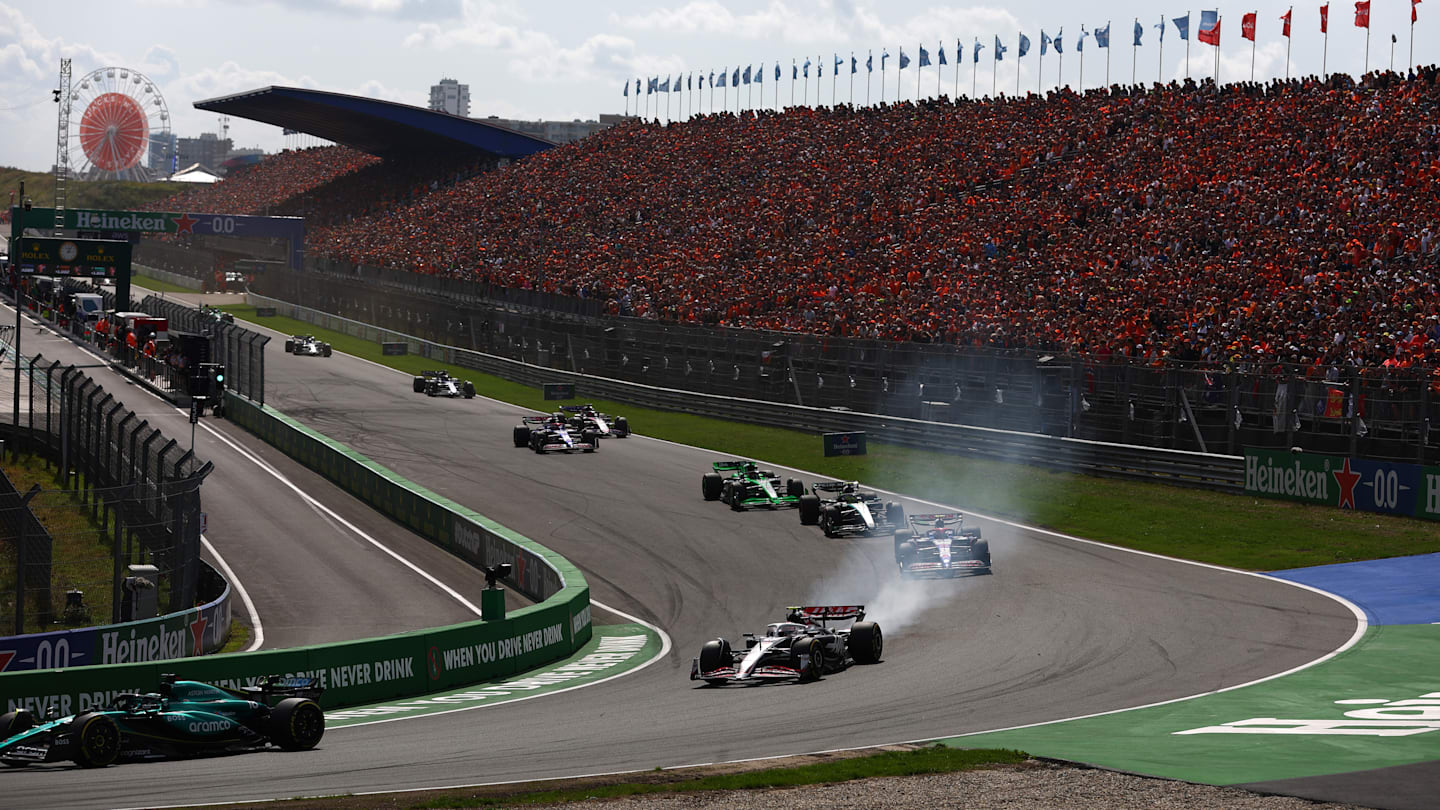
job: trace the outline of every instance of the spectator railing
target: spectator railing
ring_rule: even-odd
[[[909,446],[1011,461],[1060,470],[1237,492],[1243,485],[1242,457],[1109,443],[947,423],[682,390],[562,370],[500,356],[452,347],[251,293],[248,302],[277,308],[280,313],[322,327],[377,342],[404,342],[413,354],[474,369],[535,387],[545,382],[573,382],[582,398],[592,397],[749,423],[822,432],[863,430],[874,440]]]

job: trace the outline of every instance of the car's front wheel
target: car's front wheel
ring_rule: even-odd
[[[874,664],[881,660],[883,653],[883,636],[877,622],[861,621],[853,624],[847,641],[850,657],[860,664]]]
[[[73,747],[72,758],[75,763],[85,768],[96,768],[105,767],[116,762],[120,752],[120,731],[117,723],[110,715],[98,713],[85,713],[70,722],[70,733]]]
[[[825,662],[823,645],[813,637],[806,637],[797,640],[792,649],[796,667],[804,670],[802,680],[811,681],[819,679],[824,673]],[[802,662],[807,662],[802,666]]]

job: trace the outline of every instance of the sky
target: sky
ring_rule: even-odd
[[[160,90],[171,112],[172,130],[183,138],[221,130],[219,116],[192,108],[197,101],[272,85],[297,86],[425,106],[431,85],[448,76],[470,86],[472,116],[556,120],[584,119],[636,110],[634,79],[765,66],[764,105],[775,106],[774,65],[783,65],[778,104],[849,102],[849,65],[833,76],[834,54],[858,56],[854,101],[881,99],[881,54],[888,50],[883,98],[989,93],[1055,88],[1058,84],[1092,87],[1105,82],[1107,51],[1088,36],[1077,54],[1076,36],[1113,22],[1108,71],[1112,82],[1152,81],[1186,76],[1186,43],[1168,21],[1162,49],[1155,23],[1191,13],[1188,74],[1197,79],[1214,76],[1216,50],[1195,40],[1201,9],[1136,0],[1065,2],[1058,0],[1016,0],[1000,5],[944,5],[913,0],[799,0],[635,2],[512,2],[508,0],[178,0],[0,0],[0,164],[47,172],[56,158],[57,108],[51,99],[62,57],[71,57],[76,81],[90,71],[113,66],[141,72]],[[1285,75],[1287,45],[1279,22],[1289,2],[1220,6],[1222,37],[1219,58],[1221,81],[1247,80],[1262,79]],[[1324,56],[1327,70],[1360,74],[1366,57],[1366,31],[1354,26],[1354,0],[1331,0],[1328,47],[1319,31],[1319,1],[1294,8],[1289,60],[1291,75],[1319,74]],[[1368,58],[1371,69],[1390,66],[1392,33],[1396,69],[1406,66],[1410,42],[1410,0],[1373,0]],[[1440,62],[1440,0],[1427,0],[1414,29],[1415,64]],[[721,99],[707,93],[641,97],[639,111],[663,118],[685,117],[681,105],[693,111],[720,107]],[[237,147],[284,148],[286,141],[277,127],[233,118],[228,130]],[[823,62],[824,76],[791,84],[791,65]],[[1039,55],[1041,30],[1053,37],[1063,30],[1064,55]],[[1241,16],[1257,11],[1256,46],[1241,38]],[[916,70],[922,44],[935,62],[943,49],[949,64]],[[739,104],[761,105],[752,88],[742,85]],[[1016,61],[1021,32],[1032,40],[1028,56]],[[1144,27],[1141,47],[1131,48],[1136,15]],[[956,40],[965,43],[966,59],[956,72]],[[1002,61],[993,60],[996,36],[1007,48]],[[896,75],[901,48],[914,62]],[[978,65],[972,61],[975,40],[984,45]],[[867,73],[864,58],[873,51],[875,72]]]

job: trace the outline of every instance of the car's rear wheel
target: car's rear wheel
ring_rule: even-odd
[[[801,668],[801,662],[808,662],[801,680],[810,681],[819,679],[824,673],[825,662],[823,645],[813,637],[805,637],[795,641],[792,651],[796,667]]]
[[[906,518],[903,506],[901,504],[893,502],[887,502],[885,510],[886,519],[892,527],[903,527],[906,523]]]
[[[617,418],[612,431],[617,435],[623,437],[628,437],[630,432],[627,418],[622,416]]]
[[[818,523],[821,510],[821,500],[818,495],[810,494],[799,496],[798,508],[801,525],[814,525]]]
[[[721,498],[723,487],[723,478],[717,473],[707,473],[702,475],[702,496],[705,501],[713,501]]]
[[[469,399],[474,398],[476,391],[473,382],[466,380],[462,386],[462,394],[465,399]]]
[[[731,665],[733,661],[729,644],[725,639],[716,639],[705,642],[699,656],[699,666],[701,673],[714,671]]]
[[[421,377],[414,377],[412,385],[414,393],[426,393],[426,387],[425,378]]]
[[[586,431],[581,434],[582,443],[588,443],[591,448],[582,452],[592,453],[597,451],[599,446],[599,434],[593,431]]]
[[[284,750],[291,751],[307,750],[315,747],[323,736],[325,729],[324,715],[319,705],[312,700],[301,698],[288,698],[283,700],[272,710],[269,721],[269,735],[271,740]]]
[[[877,623],[868,621],[864,621],[853,624],[847,640],[848,650],[852,659],[858,664],[872,664],[877,663],[882,659],[883,651],[883,635]]]
[[[97,713],[87,713],[75,718],[70,724],[70,731],[73,747],[72,758],[75,763],[85,768],[100,768],[112,764],[117,760],[120,750],[120,731],[117,723],[110,715]]]
[[[786,487],[787,495],[794,497],[800,497],[805,494],[804,485],[802,481],[795,479],[786,479]]]

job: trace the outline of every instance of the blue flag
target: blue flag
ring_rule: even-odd
[[[745,85],[749,85],[751,82],[751,78],[752,70],[750,66],[747,66],[744,71],[742,76],[742,80]]]
[[[811,64],[811,61],[808,57],[802,67],[802,74],[805,78],[809,78],[809,72]]]
[[[903,69],[909,66],[911,60],[904,52],[902,46],[899,50],[899,69]]]
[[[625,83],[622,93],[622,95],[628,98],[629,92],[629,84],[628,79]]]
[[[763,84],[763,62],[760,65],[756,67],[754,74],[754,82],[758,84]]]
[[[1182,40],[1188,40],[1189,13],[1183,17],[1173,18],[1173,22],[1177,29]]]
[[[739,87],[740,83],[740,71],[738,67],[734,70],[731,82],[731,87]]]
[[[658,88],[659,92],[666,93],[668,94],[670,91],[670,78],[667,76],[664,82]]]
[[[719,75],[719,80],[718,87],[723,88],[727,87],[727,70],[723,68]]]
[[[923,46],[919,46],[919,67],[929,66],[932,64],[927,50]]]
[[[839,71],[844,63],[844,59],[837,54],[836,53],[833,67],[834,71],[834,74],[838,76]]]
[[[715,72],[711,71],[709,75],[709,86],[713,89],[715,86]]]
[[[1047,50],[1052,44],[1052,38],[1042,30],[1041,35],[1041,47],[1040,54],[1042,57],[1046,54]]]
[[[937,47],[938,55],[938,63],[941,65],[948,65],[947,60],[945,55],[945,51],[942,44]]]
[[[1133,45],[1137,47],[1142,45],[1143,27],[1137,19],[1134,24],[1134,32]]]
[[[777,62],[775,66],[774,78],[777,83],[781,80],[781,65]]]
[[[1154,26],[1159,30],[1159,41],[1163,44],[1164,35],[1166,28],[1165,22],[1162,16],[1161,21]]]
[[[1110,25],[1108,22],[1105,28],[1097,28],[1094,33],[1096,41],[1098,47],[1105,48],[1109,48]]]
[[[823,77],[823,61],[818,61],[819,57],[817,57],[816,67],[817,71],[817,78]]]
[[[1081,33],[1077,40],[1076,48],[1077,52],[1083,52],[1083,44],[1088,33],[1082,24]]]
[[[1031,46],[1031,40],[1024,34],[1020,32],[1017,58],[1022,58],[1026,56]]]
[[[694,84],[694,79],[693,72],[687,76],[687,90],[693,90]]]
[[[852,53],[851,62],[851,71],[852,75],[858,73],[858,60]]]
[[[867,72],[873,73],[873,51],[867,57]]]
[[[889,57],[888,50],[882,50],[882,73],[886,67],[886,61]]]
[[[1053,44],[1054,50],[1058,53],[1063,54],[1062,40],[1063,34],[1063,27],[1053,39]]]
[[[1003,61],[1003,56],[1007,49],[1007,47],[1003,45],[997,35],[995,38],[994,42],[995,62]]]
[[[980,57],[980,53],[984,46],[976,40],[974,44],[973,57],[973,62],[978,63]]]
[[[799,76],[799,69],[792,58],[792,81],[798,80]]]

